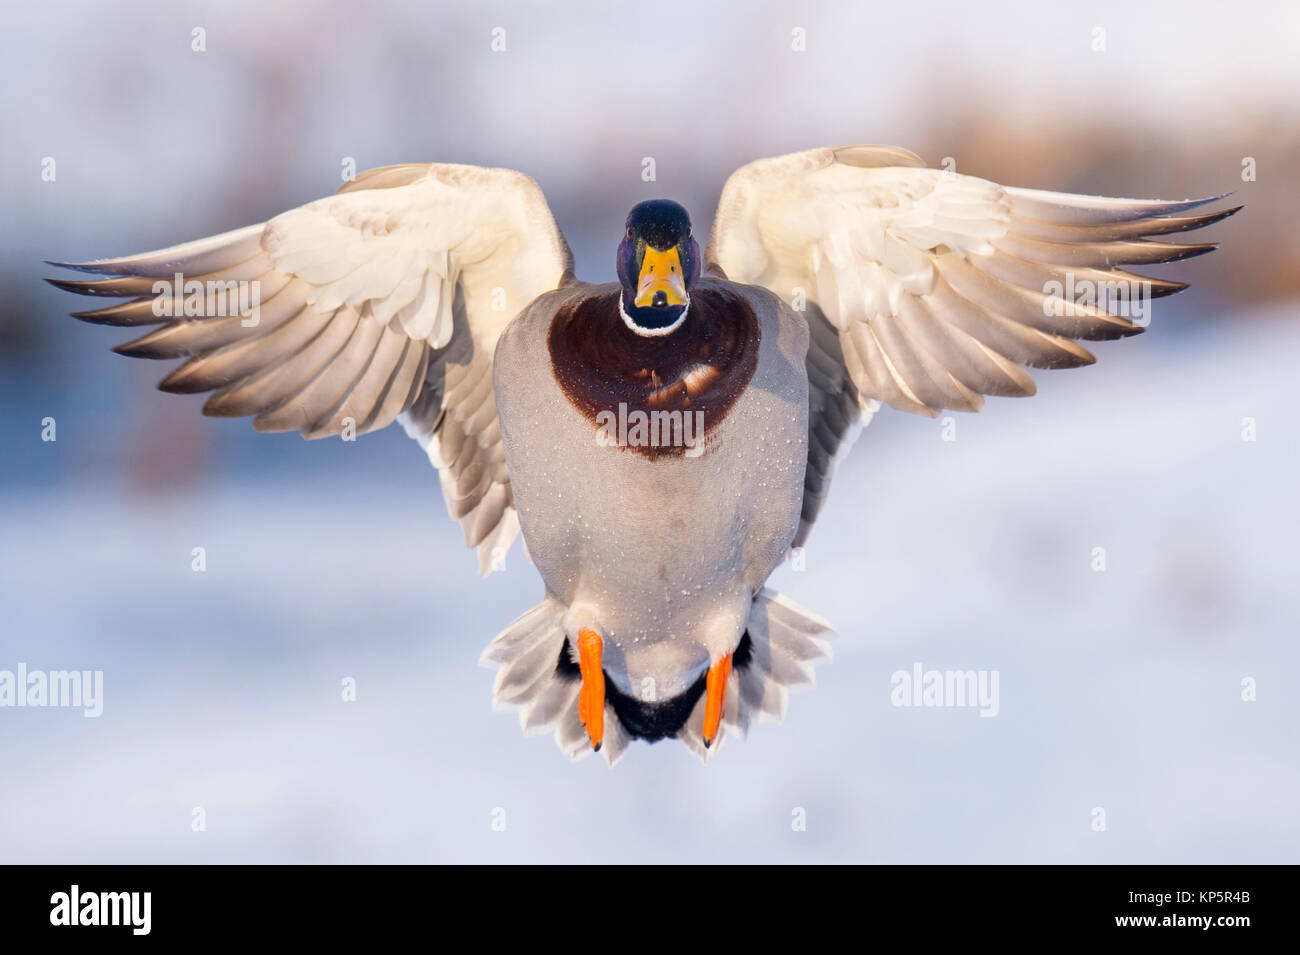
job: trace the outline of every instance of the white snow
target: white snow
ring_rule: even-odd
[[[494,632],[541,597],[539,580],[516,548],[505,571],[481,583],[414,445],[403,475],[362,488],[297,462],[269,483],[246,480],[152,501],[108,485],[10,492],[0,500],[4,618],[0,626],[0,667],[104,669],[104,716],[94,721],[73,710],[0,709],[0,862],[574,861],[1205,862],[1294,861],[1300,848],[1296,620],[1297,327],[1292,308],[1246,322],[1226,315],[1192,338],[1151,332],[1131,342],[1100,346],[1097,367],[1037,374],[1041,394],[1025,401],[993,400],[979,416],[957,416],[957,442],[941,441],[942,423],[882,411],[842,469],[800,574],[783,567],[772,584],[837,624],[836,660],[819,668],[819,688],[794,694],[785,725],[760,725],[746,744],[731,739],[707,768],[677,743],[635,746],[612,772],[594,758],[572,766],[547,737],[524,738],[513,715],[490,712],[491,673],[474,662]],[[973,710],[892,707],[889,675],[919,662],[927,668],[999,670],[1000,714],[985,720]],[[357,679],[358,701],[340,701],[343,678]],[[190,571],[194,546],[206,548],[207,572]],[[1258,441],[1240,439],[1245,417],[1257,420]],[[191,831],[193,807],[206,810],[207,831]],[[1105,547],[1107,571],[1092,571],[1093,547]],[[1258,700],[1242,701],[1242,679],[1256,680]],[[1093,807],[1105,808],[1106,832],[1092,831]],[[792,831],[795,810],[806,810],[807,831]]]

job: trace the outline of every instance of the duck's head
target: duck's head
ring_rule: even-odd
[[[668,334],[680,326],[686,316],[690,302],[690,291],[701,272],[701,256],[698,244],[693,238],[690,219],[686,209],[674,201],[661,199],[639,202],[628,214],[624,236],[617,251],[617,272],[622,288],[620,312],[628,327],[639,334],[652,336]]]

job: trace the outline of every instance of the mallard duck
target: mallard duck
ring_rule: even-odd
[[[767,577],[809,536],[839,461],[881,404],[915,414],[979,410],[986,395],[1025,396],[1036,389],[1025,369],[1089,365],[1094,358],[1078,341],[1120,338],[1142,332],[1150,301],[1186,287],[1120,268],[1187,258],[1215,247],[1151,239],[1208,225],[1237,210],[1186,214],[1208,202],[1109,199],[1014,188],[926,166],[905,149],[861,145],[817,149],[750,163],[728,178],[703,255],[684,207],[666,199],[634,205],[616,250],[616,283],[577,282],[570,252],[537,184],[517,171],[448,164],[410,164],[371,169],[330,196],[244,229],[151,253],[65,266],[113,278],[53,283],[81,294],[129,299],[76,317],[101,324],[158,327],[114,350],[133,357],[186,360],[158,386],[166,392],[213,392],[202,410],[211,416],[252,416],[256,430],[349,438],[399,421],[437,469],[447,505],[486,574],[501,561],[520,530],[545,586],[544,600],[493,639],[482,658],[497,669],[493,700],[518,707],[525,731],[553,727],[561,749],[576,757],[595,751],[615,763],[631,741],[676,738],[706,758],[760,717],[782,718],[789,688],[813,680],[813,663],[829,654],[830,625],[766,586]]]

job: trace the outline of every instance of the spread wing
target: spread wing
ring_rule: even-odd
[[[59,287],[88,295],[130,300],[75,316],[102,325],[160,326],[114,350],[124,355],[160,359],[187,359],[158,385],[174,393],[212,392],[202,411],[220,418],[253,415],[257,431],[298,431],[308,438],[366,433],[400,420],[437,467],[449,512],[461,522],[468,546],[478,547],[481,573],[509,548],[518,531],[492,390],[491,355],[501,330],[528,302],[571,276],[572,258],[536,183],[515,171],[446,164],[411,164],[368,170],[334,195],[284,213],[261,224],[148,254],[65,266],[116,277],[89,281],[49,280]]]
[[[1094,356],[1077,341],[1120,338],[1143,331],[1142,303],[1184,289],[1186,284],[1138,276],[1122,266],[1169,262],[1208,252],[1215,245],[1170,243],[1149,238],[1203,227],[1237,210],[1192,215],[1185,212],[1214,200],[1157,201],[1101,198],[1005,187],[979,178],[926,168],[917,156],[890,146],[851,146],[813,150],[750,163],[733,173],[723,191],[705,259],[734,281],[764,286],[797,308],[803,307],[809,325],[810,439],[802,522],[795,544],[803,543],[826,494],[834,466],[879,404],[933,417],[943,410],[978,411],[985,395],[1033,395],[1035,384],[1023,367],[1058,368],[1091,364]]]

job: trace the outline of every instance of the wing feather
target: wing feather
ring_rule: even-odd
[[[750,163],[732,174],[723,190],[706,256],[708,265],[738,282],[761,285],[790,302],[806,296],[811,340],[806,364],[810,386],[810,437],[803,520],[795,543],[802,542],[825,497],[833,467],[855,432],[842,418],[853,414],[858,429],[879,403],[931,417],[943,410],[979,411],[985,395],[1033,395],[1034,382],[1022,367],[1057,368],[1087,365],[1095,359],[1077,341],[1121,338],[1144,330],[1125,307],[1136,297],[1157,298],[1182,290],[1184,283],[1141,276],[1123,267],[1173,262],[1213,250],[1213,243],[1175,243],[1152,238],[1200,229],[1239,210],[1192,212],[1221,198],[1178,200],[1114,199],[1008,187],[950,171],[927,169],[919,158],[895,147],[858,145],[808,151]]]
[[[111,278],[87,280],[50,279],[57,287],[85,295],[129,300],[76,315],[87,322],[130,327],[159,326],[114,349],[124,356],[187,360],[163,379],[160,389],[181,393],[211,392],[203,413],[216,416],[252,416],[257,431],[299,431],[308,438],[372,431],[399,419],[438,467],[449,510],[461,523],[468,543],[480,546],[480,568],[487,570],[518,533],[492,393],[491,356],[497,337],[513,316],[536,296],[561,284],[572,272],[572,258],[536,183],[516,171],[444,164],[409,164],[367,171],[334,195],[281,214],[270,221],[142,255],[57,265]]]

